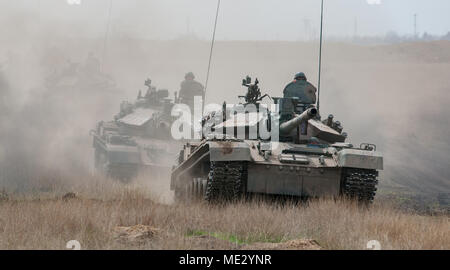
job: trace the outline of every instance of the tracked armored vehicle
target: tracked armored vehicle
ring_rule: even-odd
[[[172,169],[171,182],[171,189],[175,191],[175,196],[179,201],[198,199],[214,202],[234,200],[250,194],[272,195],[301,198],[346,196],[362,202],[371,202],[374,198],[376,191],[378,171],[383,169],[383,158],[374,144],[363,144],[358,147],[346,142],[347,136],[339,122],[334,120],[332,115],[321,122],[319,112],[314,105],[299,98],[273,98],[274,103],[271,110],[261,104],[261,92],[256,81],[253,85],[248,77],[242,82],[248,89],[244,104],[235,105],[230,108],[224,103],[222,110],[208,115],[203,120],[203,139],[185,144],[179,156],[179,164]]]
[[[149,169],[152,176],[159,171],[157,169],[165,169],[169,170],[172,165],[181,144],[171,139],[170,130],[171,124],[174,119],[171,115],[171,111],[174,104],[168,97],[169,93],[167,89],[157,90],[151,84],[151,80],[146,80],[145,85],[149,88],[144,96],[139,92],[137,99],[134,103],[122,102],[119,113],[115,116],[113,121],[103,122],[99,122],[95,130],[91,131],[93,138],[93,146],[95,150],[95,165],[96,169],[110,177],[122,180],[132,180],[142,169]]]

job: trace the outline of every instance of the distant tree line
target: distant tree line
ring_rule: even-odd
[[[342,37],[334,37],[328,38],[328,40],[340,42],[350,42],[360,44],[391,44],[409,42],[423,42],[436,41],[443,40],[450,41],[450,32],[444,35],[433,35],[426,32],[422,34],[418,35],[401,35],[393,31],[389,31],[383,36],[364,36]]]

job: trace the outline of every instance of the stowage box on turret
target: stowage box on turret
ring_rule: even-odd
[[[347,136],[340,123],[334,120],[332,115],[321,122],[318,109],[313,105],[295,97],[281,98],[273,98],[276,110],[263,113],[259,88],[248,79],[244,80],[244,85],[248,87],[248,93],[245,97],[247,103],[241,105],[257,108],[258,112],[230,110],[225,104],[221,111],[208,115],[204,121],[204,135],[202,141],[186,143],[180,153],[179,164],[173,169],[171,177],[171,187],[175,192],[176,198],[182,200],[195,198],[204,199],[211,202],[236,199],[245,194],[266,194],[306,198],[315,197],[329,197],[346,196],[362,202],[371,202],[374,198],[376,191],[378,171],[383,169],[383,158],[374,144],[363,144],[358,147],[346,142]],[[220,119],[219,123],[207,124],[210,119]],[[263,129],[270,131],[271,136],[264,135]]]
[[[96,129],[91,132],[93,136],[93,146],[95,150],[95,168],[113,178],[124,180],[129,180],[137,176],[137,175],[142,168],[148,168],[152,169],[163,168],[170,169],[176,157],[180,144],[173,140],[170,131],[171,125],[174,119],[171,115],[171,111],[174,104],[168,97],[168,90],[157,90],[151,84],[151,80],[146,80],[145,85],[149,88],[144,96],[140,91],[137,99],[134,103],[122,102],[119,114],[115,116],[113,121],[104,122],[102,121],[98,123]]]

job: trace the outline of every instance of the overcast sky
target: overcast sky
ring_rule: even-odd
[[[325,0],[325,36],[353,36],[355,32],[359,35],[383,35],[389,31],[395,31],[401,34],[412,34],[414,30],[414,13],[418,14],[417,25],[419,33],[444,34],[450,31],[450,0]],[[218,39],[239,40],[294,40],[311,38],[318,35],[320,12],[320,0],[222,0],[217,36]],[[161,39],[172,39],[191,31],[201,38],[210,39],[217,1],[213,0],[112,0],[111,30],[113,34],[131,34],[142,38]],[[69,34],[98,35],[103,36],[106,29],[110,0],[0,0],[0,12],[3,27],[8,27],[4,21],[15,16],[24,16],[37,22],[32,27],[55,25]],[[68,3],[81,1],[80,5]]]

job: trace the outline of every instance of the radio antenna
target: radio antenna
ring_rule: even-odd
[[[217,8],[216,13],[214,27],[212,38],[210,51],[209,60],[208,66],[206,79],[205,86],[205,101],[206,99],[206,95],[208,86],[210,71],[213,53],[214,46],[215,42],[215,39],[217,24],[220,8],[220,6],[221,0],[218,0],[217,4]]]
[[[106,29],[104,38],[103,43],[103,50],[102,63],[101,68],[103,72],[104,70],[104,68],[106,59],[107,47],[108,37],[111,21],[111,16],[113,4],[113,0],[110,0],[109,3],[108,13]]]
[[[323,16],[324,4],[324,0],[321,0],[321,12],[320,31],[320,38],[319,57],[319,62],[318,81],[318,93],[317,108],[319,111],[320,107],[320,98],[321,80],[321,71],[322,53],[322,46],[323,28]]]

